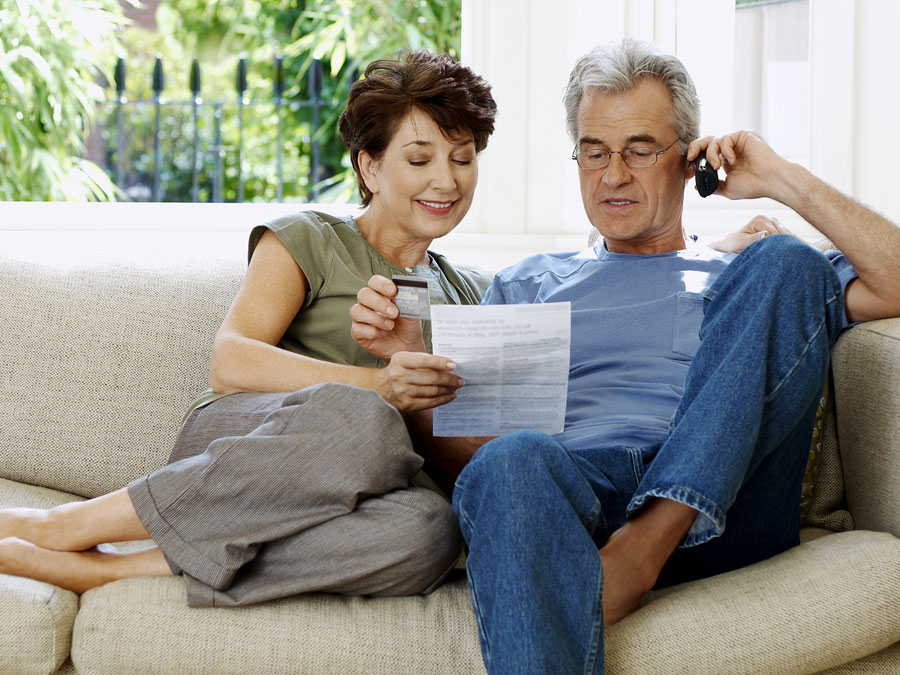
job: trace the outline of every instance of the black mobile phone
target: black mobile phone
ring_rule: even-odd
[[[701,197],[706,197],[712,194],[717,190],[719,181],[717,172],[707,161],[705,154],[701,153],[694,161],[695,175],[695,180],[698,191]]]

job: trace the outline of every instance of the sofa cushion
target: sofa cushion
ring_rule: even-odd
[[[257,672],[376,673],[483,672],[465,580],[458,577],[427,597],[374,599],[318,594],[310,594],[249,607],[229,609],[189,609],[186,604],[183,582],[175,577],[119,581],[85,593],[75,627],[71,654],[80,673],[124,672],[180,673],[189,662],[193,672],[224,673]],[[741,570],[655,592],[643,608],[607,631],[607,673],[698,673],[817,672],[887,649],[900,639],[900,541],[889,534],[858,531],[820,537],[765,562]],[[165,631],[148,630],[148,626],[166,626]]]
[[[853,516],[855,527],[890,532],[900,536],[900,428],[900,386],[900,318],[862,323],[842,335],[836,346],[833,357],[839,438],[847,505]]]
[[[852,531],[818,538],[751,567],[655,592],[648,604],[607,631],[606,662],[608,675],[632,673],[646,675],[654,673],[710,673],[815,672],[843,664],[887,648],[900,639],[900,540],[887,533]]]
[[[78,596],[74,593],[40,582],[24,578],[0,575],[0,614],[4,619],[0,632],[0,672],[22,674],[42,674],[53,673],[68,657],[71,641],[72,628],[78,608]]]
[[[49,584],[19,577],[0,575],[0,617],[4,617],[0,629],[0,672],[22,674],[53,673],[69,656],[72,631],[79,602],[76,594]],[[46,508],[77,499],[71,495],[42,488],[28,486],[0,479],[0,508],[19,506]]]
[[[819,673],[818,675],[895,675],[900,672],[900,641],[890,647],[863,658]]]
[[[826,380],[826,385],[821,397],[817,408],[808,459],[802,482],[800,506],[801,520],[804,521],[807,515],[813,490],[819,467],[819,461],[821,450],[825,411],[827,407],[831,405],[830,398],[829,384]]]
[[[242,278],[245,265],[239,249],[232,259],[218,259],[199,249],[190,255],[148,258],[159,263],[101,259],[78,265],[52,264],[0,258],[0,274],[5,286],[0,301],[0,407],[4,412],[3,432],[0,436],[0,469],[3,477],[90,496],[107,493],[163,465],[173,445],[182,415],[195,396],[208,386],[209,357],[213,338]]]
[[[140,672],[181,675],[186,671],[219,675],[253,673],[378,674],[483,673],[476,628],[465,579],[459,576],[427,596],[396,598],[368,598],[321,594],[310,594],[239,608],[187,608],[184,581],[178,577],[131,579],[108,584],[84,593],[74,631],[71,656],[80,674]]]
[[[854,529],[853,519],[846,507],[844,487],[843,469],[835,425],[835,408],[833,379],[829,375],[829,381],[823,393],[822,404],[817,412],[809,459],[803,483],[803,495],[801,499],[801,517],[804,525],[825,528],[836,532]]]

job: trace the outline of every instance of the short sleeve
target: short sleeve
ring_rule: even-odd
[[[334,257],[333,230],[321,221],[319,214],[312,212],[304,212],[278,218],[256,227],[251,232],[248,248],[248,262],[266,230],[272,230],[294,259],[306,277],[311,294],[316,295],[323,286]]]
[[[481,304],[487,305],[496,304],[509,304],[505,295],[502,281],[496,276],[482,298]]]
[[[842,292],[846,298],[846,289],[850,282],[858,278],[858,274],[851,263],[844,254],[837,250],[828,250],[823,253],[832,264],[838,275],[841,285]],[[844,312],[844,324],[842,328],[847,328],[860,322],[850,323],[846,316],[846,312]]]
[[[848,284],[859,276],[850,262],[842,252],[835,250],[829,250],[824,252],[826,256],[831,262],[840,279],[843,291],[845,291]]]

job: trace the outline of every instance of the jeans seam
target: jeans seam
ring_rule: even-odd
[[[635,486],[640,485],[644,473],[643,468],[643,460],[642,460],[639,448],[628,448],[632,458],[632,465],[635,481]]]
[[[812,336],[809,338],[803,351],[798,357],[790,370],[782,379],[778,384],[764,399],[764,403],[769,403],[792,376],[809,352],[813,343],[821,333],[825,326],[826,322],[824,316]],[[826,303],[826,308],[836,300],[836,296],[832,296]]]
[[[602,653],[602,642],[604,630],[604,621],[602,607],[602,593],[604,574],[601,560],[599,564],[600,573],[597,578],[597,588],[595,592],[595,607],[599,609],[599,617],[596,616],[597,612],[595,610],[595,618],[593,623],[590,641],[590,649],[587,655],[584,671],[585,675],[589,675],[595,672],[598,659]]]
[[[582,526],[586,526],[593,521],[595,531],[599,524],[599,518],[603,515],[601,505],[595,494],[594,499],[594,504],[590,511],[586,519],[580,518]],[[566,447],[559,444],[559,446],[566,454],[570,460],[572,465],[589,484],[590,481],[581,468],[575,460],[573,453],[569,451]],[[603,527],[608,528],[605,517],[603,520]]]
[[[489,671],[490,653],[490,647],[487,633],[484,627],[481,613],[479,607],[475,585],[472,578],[472,567],[467,565],[466,573],[467,575],[471,601],[473,606],[473,612],[482,646],[483,658],[485,666]],[[458,517],[462,526],[464,523],[470,533],[474,529],[471,521],[466,515],[460,503],[458,511]],[[460,488],[458,480],[455,487]]]

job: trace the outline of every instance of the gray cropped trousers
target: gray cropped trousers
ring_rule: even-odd
[[[189,606],[239,606],[310,591],[376,596],[427,594],[452,570],[463,548],[457,521],[447,500],[434,492],[409,484],[424,462],[413,450],[402,416],[375,392],[329,382],[288,394],[232,394],[192,413],[177,442],[169,465],[127,485],[136,512],[175,573],[185,575]]]

